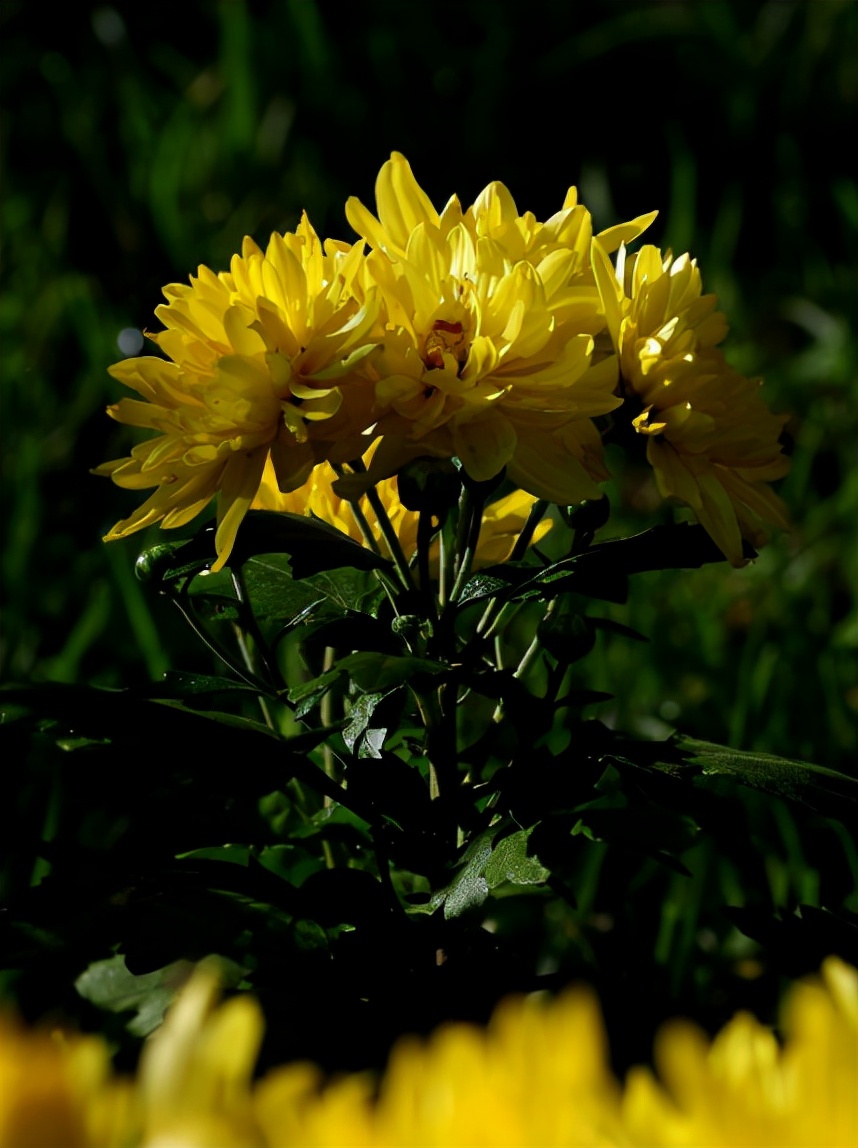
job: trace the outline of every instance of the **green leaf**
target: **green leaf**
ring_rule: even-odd
[[[571,664],[583,657],[592,649],[595,643],[595,632],[591,619],[581,615],[554,614],[540,622],[537,628],[537,637],[549,654],[562,664]]]
[[[247,867],[251,853],[251,847],[246,845],[227,844],[220,846],[203,847],[175,855],[178,860],[219,860]]]
[[[502,835],[504,830],[496,826],[480,835],[468,848],[456,876],[446,887],[434,893],[427,904],[415,906],[415,912],[431,912],[443,905],[445,919],[450,919],[473,912],[482,906],[490,890],[507,883],[520,886],[542,884],[550,875],[535,855],[528,855],[528,839],[534,828]]]
[[[178,960],[158,970],[140,975],[133,975],[127,968],[124,956],[120,954],[108,959],[93,962],[75,981],[75,988],[79,995],[97,1007],[115,1013],[132,1012],[136,1014],[126,1026],[131,1035],[146,1037],[161,1024],[166,1010],[192,973],[196,963],[186,960]],[[216,964],[222,984],[232,988],[239,983],[244,975],[244,970],[234,962],[219,956],[205,959]]]
[[[682,756],[681,764],[663,763],[666,772],[690,771],[703,777],[727,776],[745,785],[803,805],[841,821],[858,814],[858,780],[826,767],[764,753],[738,750],[680,735],[672,742]]]
[[[342,671],[338,667],[321,674],[317,677],[293,687],[289,690],[288,697],[290,702],[295,703],[303,702],[308,699],[313,699],[311,706],[317,703],[330,687],[340,676]]]
[[[170,670],[165,673],[163,681],[146,688],[144,696],[155,698],[167,698],[185,700],[192,708],[206,701],[213,701],[227,693],[240,692],[255,694],[257,691],[245,683],[226,677]]]
[[[451,883],[431,897],[428,908],[431,912],[443,904],[445,919],[451,919],[479,908],[488,896],[489,886],[484,874],[485,867],[491,854],[493,831],[489,834],[483,834],[473,842],[466,852],[461,869]]]
[[[348,716],[348,723],[342,731],[342,737],[350,751],[354,751],[355,744],[366,729],[376,708],[386,695],[382,692],[364,693],[354,700]]]
[[[612,700],[615,695],[602,691],[583,689],[572,689],[554,703],[554,708],[566,708],[575,709],[594,704],[600,704]]]
[[[212,594],[197,592],[192,592],[193,603],[196,615],[203,620],[211,622],[237,622],[241,616],[239,607],[236,597],[225,594]]]
[[[505,579],[496,575],[484,572],[480,572],[470,578],[466,584],[458,600],[459,607],[474,602],[491,598],[510,590],[514,584],[514,580]]]
[[[381,759],[384,743],[387,737],[388,731],[387,727],[367,728],[359,744],[358,757],[363,758]]]
[[[436,675],[448,671],[449,667],[443,663],[429,659],[410,656],[398,656],[375,652],[359,652],[346,656],[337,663],[337,672],[347,672],[358,688],[366,693],[382,691],[407,683],[418,674]]]
[[[384,591],[370,571],[346,569],[340,569],[333,572],[320,572],[308,579],[307,585],[327,597],[330,601],[344,610],[376,615],[380,603],[384,598]]]
[[[250,510],[239,528],[235,548],[238,561],[243,562],[257,554],[285,553],[290,555],[293,574],[298,579],[339,567],[352,567],[361,571],[387,567],[390,563],[334,527],[316,518],[288,513]]]
[[[648,642],[649,638],[632,628],[611,619],[598,617],[590,617],[589,620],[591,624],[595,629],[617,634],[639,642]]]
[[[187,980],[194,967],[193,961],[178,960],[157,971],[136,976],[127,969],[123,954],[110,958],[92,963],[75,981],[75,988],[79,995],[99,1008],[118,1013],[132,1011],[136,1014],[126,1027],[132,1034],[142,1037],[147,1036],[161,1024],[165,1012],[177,992]]]
[[[244,565],[244,576],[254,614],[260,618],[266,618],[276,622],[285,623],[310,611],[313,606],[320,606],[325,603],[325,596],[310,584],[296,581],[287,558],[279,553],[261,557],[253,557]]]
[[[542,884],[550,877],[550,871],[544,867],[535,855],[528,854],[528,841],[533,830],[533,826],[527,830],[521,830],[503,838],[494,848],[485,868],[485,877],[490,890],[508,882],[515,885],[531,885]]]

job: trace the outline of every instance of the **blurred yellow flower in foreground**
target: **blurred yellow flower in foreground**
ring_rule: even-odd
[[[855,1148],[858,1130],[858,972],[836,958],[827,959],[821,976],[795,984],[784,1005],[784,1045],[752,1017],[739,1013],[712,1042],[686,1021],[665,1026],[655,1043],[658,1079],[647,1069],[632,1070],[623,1089],[612,1076],[599,1008],[589,991],[575,988],[555,1000],[510,999],[499,1006],[486,1030],[460,1024],[447,1025],[426,1041],[407,1038],[396,1045],[378,1089],[368,1075],[347,1076],[326,1084],[315,1067],[299,1063],[274,1070],[255,1085],[251,1078],[263,1026],[257,1003],[241,995],[218,1007],[212,970],[200,968],[144,1051],[135,1086],[109,1079],[107,1053],[97,1038],[63,1040],[5,1024],[0,1031],[0,1141],[4,1148],[112,1148],[117,1145],[159,1148],[510,1148],[577,1146],[596,1148]]]
[[[646,1069],[633,1070],[628,1079],[623,1103],[624,1123],[631,1144],[676,1148],[838,1148],[858,1144],[858,971],[831,957],[823,965],[822,980],[808,980],[795,985],[787,999],[783,1016],[784,1046],[749,1014],[738,1014],[711,1042],[689,1022],[674,1022],[663,1029],[656,1042],[655,1060],[660,1082]]]
[[[303,486],[287,494],[279,492],[273,468],[269,464],[264,472],[261,485],[253,505],[254,509],[313,515],[342,531],[359,543],[365,540],[352,504],[335,493],[333,484],[337,482],[337,473],[325,463],[317,467]],[[518,490],[484,507],[480,539],[473,567],[478,569],[507,559],[536,499],[522,491]],[[389,478],[379,481],[376,490],[406,558],[410,559],[416,551],[419,515],[403,506],[399,499],[397,479]],[[391,557],[389,548],[373,511],[365,497],[359,497],[357,507],[382,555]],[[532,542],[538,542],[551,528],[552,522],[543,518],[534,532]],[[438,544],[436,540],[430,552],[433,562],[437,562]]]
[[[109,1050],[100,1038],[68,1035],[60,1031],[29,1031],[7,1016],[0,1014],[0,1144],[5,1148],[124,1148],[133,1123],[134,1097],[132,1082],[112,1079]]]
[[[528,493],[562,504],[602,497],[597,482],[607,477],[601,459],[601,439],[590,419],[618,407],[616,356],[597,352],[594,337],[606,326],[590,267],[591,218],[571,187],[560,211],[542,224],[530,213],[520,215],[508,190],[500,183],[490,184],[466,211],[454,195],[439,213],[415,180],[406,158],[395,152],[381,170],[376,185],[378,219],[354,197],[345,206],[350,224],[373,248],[366,261],[366,280],[381,292],[387,320],[382,346],[371,364],[380,406],[389,408],[374,430],[384,436],[373,460],[372,475],[385,478],[417,455],[458,456],[468,474],[477,481],[490,480],[506,466],[509,478]],[[601,234],[609,251],[639,235],[655,216],[651,213]]]
[[[139,357],[113,365],[110,373],[145,399],[123,399],[107,410],[117,421],[158,431],[159,435],[133,448],[130,457],[103,464],[95,470],[127,489],[157,488],[131,517],[116,524],[105,539],[119,538],[158,522],[166,529],[188,523],[218,495],[217,570],[227,561],[239,525],[257,493],[266,463],[273,467],[280,488],[287,491],[301,485],[320,458],[350,457],[366,448],[359,436],[372,419],[373,389],[354,369],[374,347],[368,333],[375,322],[377,309],[372,291],[359,304],[352,289],[363,258],[363,244],[322,243],[304,215],[295,234],[273,235],[264,254],[250,238],[244,241],[242,256],[234,256],[229,272],[215,274],[202,265],[188,285],[173,284],[164,290],[169,303],[155,310],[167,329],[150,336],[169,358]]]
[[[611,337],[619,355],[621,381],[629,397],[636,397],[644,409],[633,420],[636,431],[648,437],[647,452],[662,497],[673,497],[687,504],[733,566],[743,564],[742,538],[758,546],[767,539],[764,523],[788,530],[789,524],[782,501],[764,484],[785,475],[790,461],[782,454],[779,438],[785,419],[771,414],[759,395],[760,381],[745,378],[730,368],[717,346],[728,330],[714,295],[703,295],[699,269],[687,254],[675,259],[648,245],[627,259],[622,248],[615,269],[597,238],[593,243],[593,266]]]

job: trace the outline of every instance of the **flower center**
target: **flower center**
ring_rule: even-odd
[[[461,366],[467,359],[469,350],[462,323],[438,319],[433,324],[431,332],[426,336],[422,358],[427,369],[442,369],[444,365],[444,354],[450,354]]]

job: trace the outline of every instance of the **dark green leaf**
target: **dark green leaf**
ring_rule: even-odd
[[[352,567],[361,571],[389,566],[387,561],[334,527],[316,518],[279,512],[250,511],[239,528],[235,546],[236,559],[241,562],[257,554],[285,553],[290,555],[293,574],[298,579],[339,567]]]
[[[681,755],[681,762],[657,763],[668,772],[689,771],[702,777],[727,776],[747,786],[773,794],[788,801],[801,803],[841,821],[854,817],[858,811],[858,780],[825,767],[763,753],[738,750],[678,735],[672,743]]]
[[[163,681],[147,688],[144,696],[156,698],[169,698],[188,701],[191,706],[203,699],[211,699],[233,692],[256,693],[253,688],[245,683],[221,676],[201,674],[170,670],[165,673]]]
[[[296,581],[287,558],[279,553],[252,558],[244,565],[244,575],[254,614],[259,617],[282,623],[291,621],[296,617],[311,611],[314,605],[320,605],[325,602],[325,596],[310,584]]]
[[[485,876],[489,889],[493,889],[502,884],[508,882],[514,885],[529,885],[542,884],[550,877],[550,872],[542,865],[537,857],[528,853],[528,841],[533,829],[521,830],[503,838],[496,844],[485,867]]]
[[[177,860],[214,860],[223,861],[247,867],[252,850],[250,846],[227,844],[220,846],[204,847],[176,855]]]
[[[479,572],[468,580],[458,600],[458,605],[462,606],[469,603],[490,598],[510,590],[513,582],[491,574]]]
[[[225,621],[234,622],[238,621],[241,615],[237,599],[233,596],[221,594],[192,593],[193,603],[196,615],[203,620],[213,622],[221,622]]]
[[[298,703],[311,698],[313,706],[321,699],[331,686],[339,677],[342,671],[337,667],[322,674],[317,677],[293,687],[289,691],[288,696],[291,703]]]
[[[593,704],[600,704],[613,699],[615,695],[602,691],[583,689],[573,689],[555,702],[555,708],[567,708],[574,709]]]
[[[437,675],[450,669],[443,663],[423,658],[408,656],[397,656],[374,652],[358,652],[341,659],[337,665],[337,672],[347,672],[359,690],[367,693],[387,690],[406,683],[418,674]]]
[[[384,744],[388,731],[384,726],[379,728],[367,728],[364,733],[359,745],[358,756],[364,758],[381,759]]]
[[[377,706],[386,695],[382,692],[364,693],[356,698],[349,712],[347,725],[342,731],[342,737],[349,750],[353,751],[356,743],[365,730]]]
[[[75,981],[75,988],[81,996],[99,1008],[114,1012],[132,1011],[136,1014],[127,1027],[132,1034],[142,1037],[147,1036],[161,1024],[165,1012],[177,992],[187,980],[194,967],[192,962],[185,960],[176,961],[159,970],[136,976],[127,969],[124,956],[118,955],[111,958],[92,963]]]
[[[583,615],[554,614],[540,622],[537,628],[537,637],[549,654],[562,664],[571,664],[583,657],[592,649],[595,642],[595,633],[591,620]]]
[[[642,634],[632,628],[608,618],[590,617],[589,620],[591,624],[595,629],[617,634],[640,642],[648,642],[649,638]]]
[[[307,585],[326,596],[330,601],[345,610],[375,615],[384,596],[384,592],[371,572],[364,570],[340,569],[333,572],[319,572],[307,580]]]
[[[488,883],[484,875],[484,871],[492,850],[492,834],[484,834],[471,844],[465,855],[462,867],[449,885],[432,896],[428,906],[432,911],[443,904],[444,917],[448,919],[456,918],[467,912],[477,909],[484,903],[489,891]]]

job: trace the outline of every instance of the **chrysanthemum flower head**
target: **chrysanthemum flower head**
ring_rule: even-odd
[[[595,354],[594,336],[606,325],[589,264],[590,217],[571,188],[561,210],[543,225],[531,214],[520,215],[507,188],[493,183],[464,212],[456,196],[439,213],[417,183],[405,158],[396,153],[382,168],[376,186],[378,219],[353,197],[346,206],[348,220],[373,248],[366,262],[366,277],[381,291],[387,319],[384,345],[372,362],[378,400],[389,408],[376,425],[383,440],[374,458],[374,475],[391,474],[416,455],[457,456],[474,480],[488,480],[505,468],[513,482],[537,497],[568,503],[601,496],[596,483],[606,476],[601,463],[601,446],[590,419],[614,409],[620,402],[613,393],[617,377],[615,356]],[[646,215],[602,236],[609,249],[638,235],[653,218]]]
[[[28,1030],[8,1015],[0,1015],[0,1144],[14,1148],[39,1148],[50,1145],[76,1148],[120,1148],[127,1143],[135,1107],[131,1084],[112,1078],[109,1050],[100,1038],[67,1034],[59,1030]]]
[[[619,357],[622,389],[642,410],[632,420],[637,432],[647,436],[647,458],[653,467],[661,495],[684,501],[733,565],[744,564],[742,538],[757,546],[766,539],[765,524],[790,528],[783,502],[765,484],[787,473],[790,465],[778,441],[785,420],[769,411],[759,395],[760,381],[747,379],[731,369],[717,345],[727,333],[726,317],[717,309],[717,297],[703,294],[700,272],[687,254],[676,259],[648,245],[627,260],[621,248],[615,270],[597,237],[593,243],[593,267],[610,334]]]
[[[240,523],[257,492],[266,463],[270,462],[282,491],[302,485],[316,462],[340,449],[347,458],[358,448],[352,444],[372,419],[373,386],[356,371],[374,345],[369,333],[376,321],[375,293],[363,291],[359,302],[353,289],[363,256],[363,246],[320,241],[305,215],[295,233],[272,236],[265,253],[249,238],[227,272],[216,274],[202,265],[188,285],[175,284],[164,289],[168,302],[155,311],[167,329],[151,336],[168,358],[146,357],[128,359],[111,368],[111,373],[143,398],[121,400],[108,411],[117,421],[156,430],[157,436],[133,448],[130,457],[103,464],[95,470],[127,489],[157,488],[136,512],[111,530],[106,539],[118,538],[158,522],[167,529],[188,523],[218,495],[217,570],[227,560]]]
[[[720,1148],[846,1148],[858,1142],[858,972],[834,957],[824,963],[821,979],[813,978],[795,985],[786,1001],[783,1026],[785,1042],[782,1047],[772,1032],[747,1013],[739,1013],[711,1042],[690,1022],[673,1022],[662,1031],[655,1046],[659,1083],[647,1069],[634,1070],[627,1083],[623,1106],[628,1143],[677,1148],[704,1145]]]

